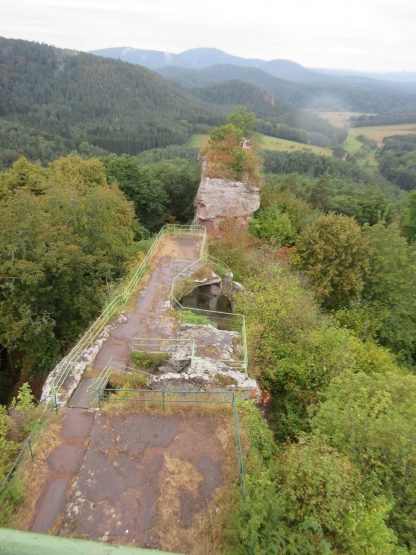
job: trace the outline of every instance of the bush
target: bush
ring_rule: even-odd
[[[265,239],[270,243],[276,243],[282,246],[290,246],[294,244],[297,234],[295,229],[288,214],[282,212],[278,207],[271,207],[260,211],[250,223],[251,232],[256,236],[260,238]]]
[[[292,260],[294,267],[304,272],[318,296],[327,308],[338,308],[347,305],[363,291],[366,273],[368,269],[368,243],[359,226],[353,218],[335,215],[319,217],[315,223],[305,229],[300,235],[296,244],[296,253]]]
[[[211,320],[206,316],[197,314],[189,310],[184,309],[177,312],[179,319],[182,323],[188,324],[199,325],[206,325],[215,326]]]
[[[325,394],[325,400],[312,421],[312,426],[315,432],[324,435],[333,446],[346,455],[360,468],[366,477],[366,492],[385,495],[390,499],[393,506],[389,522],[396,531],[403,543],[412,548],[416,548],[416,444],[414,440],[414,433],[416,426],[415,405],[416,407],[416,376],[387,372],[386,374],[374,373],[367,374],[346,372],[334,378]]]
[[[277,474],[276,493],[279,499],[280,518],[283,522],[282,533],[279,539],[282,553],[316,554],[331,553],[341,553],[383,555],[396,553],[396,538],[392,530],[387,527],[385,522],[390,506],[383,497],[365,497],[366,488],[362,476],[357,468],[346,458],[318,437],[300,438],[299,443],[286,446],[277,456]]]
[[[110,377],[108,389],[138,389],[147,388],[148,382],[148,376],[143,374],[140,372],[134,372],[130,374],[123,374],[119,372],[113,372]]]
[[[139,351],[131,351],[131,358],[133,362],[137,367],[148,368],[157,368],[172,357],[170,354],[161,352],[160,353]]]

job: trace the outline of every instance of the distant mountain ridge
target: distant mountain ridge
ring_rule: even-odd
[[[275,60],[267,61],[254,58],[244,58],[232,55],[214,48],[195,48],[176,54],[122,47],[93,51],[95,55],[110,57],[136,64],[142,65],[155,71],[182,87],[192,88],[230,80],[246,81],[273,95],[279,100],[298,108],[316,111],[347,111],[369,113],[390,113],[416,110],[416,82],[412,82],[410,74],[406,77],[386,74],[380,75],[338,70],[313,70],[289,60]]]
[[[221,50],[213,48],[197,48],[186,50],[178,54],[164,53],[159,51],[138,49],[127,47],[116,47],[90,51],[93,54],[113,58],[132,63],[143,65],[153,70],[158,70],[170,66],[177,66],[192,69],[203,69],[213,65],[227,64],[261,69],[276,77],[297,82],[321,80],[326,78],[318,73],[289,60],[278,59],[269,61],[253,58],[245,58],[229,54]]]
[[[296,62],[284,59],[264,60],[256,58],[248,58],[232,55],[219,49],[205,47],[189,49],[177,54],[162,51],[141,49],[130,47],[114,47],[90,51],[93,54],[113,58],[132,63],[142,65],[150,69],[159,71],[170,66],[174,66],[191,69],[203,69],[211,66],[226,64],[260,69],[276,77],[295,82],[324,82],[329,78],[339,78],[352,77],[382,81],[400,84],[416,84],[416,72],[399,71],[395,72],[369,72],[352,70],[319,68],[307,68]]]

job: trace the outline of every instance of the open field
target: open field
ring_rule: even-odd
[[[332,125],[336,127],[344,128],[349,127],[349,121],[350,117],[357,117],[363,114],[360,112],[319,112],[318,114],[321,118],[326,120]]]
[[[310,152],[314,154],[328,156],[332,155],[331,149],[318,146],[300,143],[284,139],[264,135],[260,135],[261,139],[261,149],[265,150],[282,151],[293,152],[297,151]],[[195,134],[190,138],[186,144],[186,146],[197,148],[202,148],[207,144],[209,135]]]
[[[354,154],[358,152],[363,145],[358,139],[357,141],[356,135],[350,132],[346,140],[342,145],[345,150],[350,154]]]
[[[306,152],[310,152],[317,155],[324,156],[332,156],[332,150],[328,148],[312,145],[300,143],[293,141],[269,136],[261,135],[261,148],[264,150],[280,151],[293,152],[299,151]]]
[[[353,155],[357,155],[358,153],[357,161],[360,166],[367,168],[375,168],[379,165],[375,156],[375,149],[365,149],[363,143],[356,138],[360,133],[354,133],[355,129],[350,131],[346,140],[342,146],[348,154]]]
[[[362,127],[352,128],[350,132],[352,136],[364,135],[369,138],[376,141],[378,145],[382,145],[383,139],[389,136],[397,135],[416,134],[416,122],[411,124],[401,124],[381,126],[376,126]]]

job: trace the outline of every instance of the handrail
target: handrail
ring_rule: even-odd
[[[206,231],[203,226],[193,225],[185,226],[187,225],[167,224],[158,232],[148,252],[135,271],[133,275],[122,291],[115,295],[111,301],[106,306],[101,314],[94,322],[68,354],[64,358],[60,364],[59,372],[50,385],[49,399],[41,399],[50,402],[52,401],[56,407],[59,394],[59,389],[65,382],[74,366],[79,360],[83,354],[84,350],[91,345],[96,338],[100,335],[104,328],[114,315],[119,307],[127,303],[129,299],[143,275],[161,239],[168,234],[193,234],[202,236],[201,246],[199,256],[204,256],[206,247]]]
[[[6,491],[6,487],[23,457],[28,452],[32,458],[32,444],[44,424],[49,421],[53,414],[52,408],[58,410],[57,398],[59,393],[59,389],[65,382],[74,366],[81,358],[85,349],[100,335],[119,307],[126,303],[129,299],[143,275],[161,239],[167,234],[174,235],[188,234],[201,235],[201,244],[199,256],[203,258],[206,248],[206,231],[203,226],[193,225],[166,224],[159,232],[154,239],[151,247],[127,283],[110,301],[105,307],[102,312],[67,355],[61,360],[59,371],[50,384],[49,394],[40,400],[44,402],[44,409],[41,415],[35,423],[30,433],[23,442],[13,464],[0,484],[0,499]]]
[[[167,338],[132,338],[129,342],[129,346],[131,351],[135,350],[153,353],[151,352],[158,353],[164,352],[172,354],[176,353],[181,348],[189,348],[189,355],[191,359],[195,353],[195,339]],[[151,350],[144,348],[148,346]]]
[[[134,368],[128,366],[119,362],[113,361],[111,358],[107,363],[104,368],[94,381],[89,386],[87,389],[87,393],[94,394],[98,399],[100,396],[100,392],[104,390],[111,375],[114,369],[123,370],[130,370],[135,373],[142,375],[149,380],[153,376],[150,373]]]
[[[243,361],[219,360],[219,362],[226,362],[231,364],[235,367],[240,367],[247,377],[248,357],[248,353],[246,333],[245,315],[238,313],[229,313],[189,307],[184,307],[176,297],[175,294],[175,290],[178,280],[187,278],[190,269],[198,264],[205,262],[210,258],[215,258],[206,253],[197,260],[193,262],[175,276],[172,282],[170,297],[172,306],[181,311],[186,311],[196,313],[202,313],[209,318],[234,318],[240,321],[239,330],[241,337],[243,356]],[[222,262],[217,259],[213,259],[220,263]]]

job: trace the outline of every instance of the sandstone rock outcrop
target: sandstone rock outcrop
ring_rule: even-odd
[[[255,188],[244,182],[224,180],[226,179],[212,178],[203,176],[198,191],[195,201],[195,213],[194,224],[205,226],[208,233],[216,237],[220,236],[221,228],[221,223],[226,220],[231,221],[240,226],[247,226],[253,213],[258,210],[260,203],[259,189]]]

